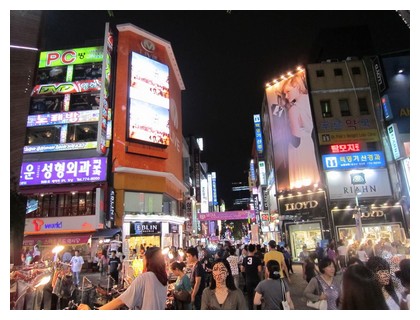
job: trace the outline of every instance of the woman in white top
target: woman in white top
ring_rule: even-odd
[[[146,310],[164,310],[166,305],[167,289],[167,285],[168,279],[165,267],[165,262],[160,248],[156,247],[153,247],[148,249],[145,253],[143,260],[145,267],[143,273],[136,277],[127,289],[121,295],[99,308],[101,310],[114,310],[126,305],[129,309]],[[90,310],[89,306],[85,304],[80,304],[77,310]]]

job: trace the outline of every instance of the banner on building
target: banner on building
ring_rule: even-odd
[[[305,186],[312,185],[320,181],[319,170],[315,150],[314,127],[306,80],[306,72],[303,69],[295,74],[266,88],[266,95],[270,120],[276,179],[278,192],[287,189],[299,188]]]

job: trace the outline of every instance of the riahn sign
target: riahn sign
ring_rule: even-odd
[[[387,169],[366,169],[364,170],[338,171],[330,171],[326,172],[327,181],[330,198],[331,200],[348,199],[354,199],[357,193],[358,198],[364,198],[387,197],[392,195]],[[364,179],[364,184],[357,184],[352,181],[352,175],[358,172],[363,173]]]

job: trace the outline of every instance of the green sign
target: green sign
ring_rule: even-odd
[[[98,47],[91,47],[72,49],[62,50],[48,51],[40,53],[39,68],[61,66],[99,62],[103,61],[103,45]]]

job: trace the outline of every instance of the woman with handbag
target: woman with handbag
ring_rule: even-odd
[[[176,308],[179,310],[192,310],[191,298],[191,294],[192,288],[191,283],[189,277],[185,274],[184,270],[186,266],[185,263],[176,261],[171,264],[171,269],[174,275],[178,277],[175,283],[173,294],[176,304]]]
[[[307,306],[311,308],[322,310],[337,310],[338,306],[337,303],[339,300],[341,289],[341,280],[336,275],[336,267],[334,261],[329,258],[324,258],[319,262],[318,267],[320,274],[311,279],[304,291],[304,296],[308,299]]]
[[[268,260],[265,270],[265,280],[261,281],[257,286],[255,290],[254,305],[262,305],[262,310],[294,310],[294,305],[290,295],[289,287],[286,281],[280,278],[280,267],[279,263],[275,260]]]

